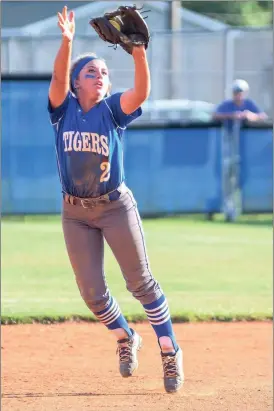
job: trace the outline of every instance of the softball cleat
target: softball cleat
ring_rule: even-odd
[[[142,345],[142,339],[136,332],[132,330],[133,334],[131,337],[124,339],[118,340],[117,343],[118,343],[117,352],[119,355],[119,361],[120,373],[122,377],[126,378],[132,376],[133,372],[138,368],[138,364],[137,353],[140,349]]]
[[[174,393],[178,391],[182,386],[184,381],[183,362],[183,353],[180,347],[174,355],[169,353],[165,354],[161,353],[162,362],[164,374],[164,386],[167,393]]]

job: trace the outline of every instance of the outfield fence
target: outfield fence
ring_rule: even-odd
[[[223,168],[221,144],[222,138],[222,126],[213,123],[203,124],[190,124],[140,125],[131,127],[126,131],[124,139],[126,182],[133,191],[139,205],[139,209],[142,215],[153,215],[167,213],[214,213],[221,212],[223,208],[223,191],[222,172]],[[2,214],[59,213],[61,209],[61,193],[55,155],[53,130],[49,122],[47,107],[48,80],[26,81],[13,81],[3,80],[2,85]],[[242,211],[247,213],[272,212],[273,197],[272,192],[272,162],[273,146],[271,125],[262,125],[254,127],[245,127],[241,129],[239,137],[240,173],[240,180]]]

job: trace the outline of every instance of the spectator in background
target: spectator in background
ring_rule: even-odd
[[[265,120],[267,116],[252,100],[247,98],[249,87],[248,83],[244,80],[239,79],[234,81],[232,88],[232,99],[225,100],[217,107],[213,115],[213,120],[219,120],[223,123],[222,144],[223,178],[223,210],[226,217],[226,221],[234,221],[241,212],[241,188],[239,164],[240,160],[240,128],[244,122],[259,122]]]
[[[232,89],[232,99],[228,99],[222,102],[216,109],[213,115],[214,120],[219,120],[224,121],[224,124],[231,128],[234,120],[246,120],[250,122],[254,122],[266,120],[267,116],[252,100],[247,98],[249,90],[249,84],[244,80],[238,79],[233,82]]]

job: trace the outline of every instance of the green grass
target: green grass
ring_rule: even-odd
[[[224,321],[237,320],[271,319],[272,313],[272,232],[271,217],[244,217],[236,224],[227,224],[217,217],[217,221],[211,222],[204,221],[200,218],[174,218],[144,220],[145,235],[152,270],[167,295],[172,315],[175,321],[191,321],[216,319]],[[61,227],[60,216],[47,217],[7,218],[2,221],[2,288],[1,292],[2,316],[2,323],[29,322],[33,320],[47,322],[73,319],[95,320],[81,299],[66,252]],[[119,267],[106,245],[105,265],[108,283],[112,293],[117,299],[126,317],[134,321],[145,319],[142,307],[126,289]]]

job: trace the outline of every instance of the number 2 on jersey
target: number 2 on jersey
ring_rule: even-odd
[[[102,162],[100,166],[100,167],[103,172],[100,178],[100,182],[105,182],[109,180],[110,176],[110,163],[108,162]]]

